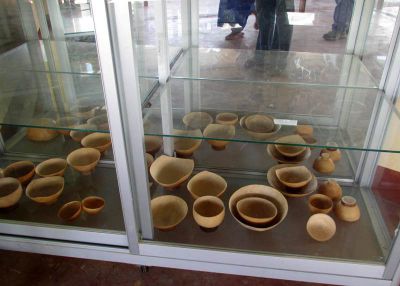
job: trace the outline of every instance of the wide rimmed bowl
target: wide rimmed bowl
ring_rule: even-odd
[[[333,208],[333,202],[331,198],[325,195],[321,194],[315,194],[311,196],[310,195],[308,202],[309,209],[311,213],[315,214],[316,213],[321,213],[328,214]]]
[[[287,157],[278,152],[274,144],[268,144],[266,150],[267,150],[267,154],[280,163],[289,164],[297,164],[307,160],[311,155],[311,151],[309,147],[308,147],[300,154],[294,157]]]
[[[299,155],[305,151],[306,147],[306,146],[285,145],[282,145],[278,143],[287,144],[298,144],[305,145],[306,143],[302,137],[298,135],[290,135],[288,136],[284,136],[274,141],[276,142],[275,147],[278,152],[287,157],[295,157]]]
[[[158,136],[150,136],[146,135],[145,138],[145,145],[146,153],[148,153],[154,156],[160,149],[162,145],[163,142],[162,137]]]
[[[336,231],[336,225],[333,219],[328,215],[319,213],[320,214],[315,214],[310,217],[307,223],[306,228],[307,231],[310,236],[315,240],[322,242],[330,240],[334,235]]]
[[[205,112],[190,112],[183,117],[182,120],[185,125],[186,126],[195,129],[199,129],[203,130],[207,125],[212,123],[213,119],[210,114],[209,114]]]
[[[270,201],[263,198],[255,197],[249,197],[238,201],[237,206],[237,210],[240,216],[246,221],[250,223],[258,225],[261,224],[266,224],[274,219],[278,212],[276,206]]]
[[[153,226],[158,229],[166,231],[174,229],[177,225],[183,221],[187,214],[188,210],[188,206],[184,200],[176,196],[168,195],[164,195],[155,198],[151,200],[151,207],[153,222]]]
[[[63,191],[64,187],[64,177],[54,176],[56,177],[48,177],[36,179],[29,184],[26,189],[26,193],[27,197],[34,201],[38,203],[49,205],[57,201]]]
[[[13,206],[18,203],[21,197],[23,190],[21,185],[19,181],[15,178],[9,177],[5,177],[7,178],[0,178],[0,208],[8,208]]]
[[[272,137],[278,133],[281,128],[281,125],[275,123],[273,129],[269,132],[256,132],[251,130],[247,128],[246,124],[246,120],[248,116],[245,116],[241,118],[239,122],[240,125],[249,135],[251,137],[258,140],[266,140]],[[273,120],[272,116],[271,119]]]
[[[65,116],[67,117],[62,117],[57,120],[57,126],[64,129],[60,129],[56,130],[61,134],[67,136],[69,135],[72,128],[80,124],[81,122],[81,120],[79,118],[70,116]]]
[[[35,169],[36,174],[42,177],[60,176],[64,176],[65,171],[67,167],[67,162],[65,159],[59,158],[53,158],[44,161],[37,165]]]
[[[17,161],[7,166],[3,171],[4,178],[5,177],[12,177],[18,179],[19,182],[23,185],[28,184],[26,183],[30,182],[34,175],[35,171],[35,165],[30,161]]]
[[[223,112],[225,113],[221,113],[217,114],[216,118],[216,122],[217,124],[230,125],[235,125],[238,121],[238,115],[234,113],[228,112]]]
[[[202,142],[202,139],[198,139],[203,137],[203,135],[200,129],[190,130],[179,130],[175,129],[172,133],[176,136],[180,136],[174,138],[174,148],[177,155],[181,157],[191,157],[195,151],[199,148]],[[196,137],[194,138],[189,138],[191,137]]]
[[[204,132],[204,136],[206,137],[222,139],[232,139],[235,135],[235,127],[232,125],[214,124],[210,124],[205,128]],[[211,145],[213,149],[218,150],[224,150],[229,142],[230,141],[220,140],[214,140],[208,139],[207,142]]]
[[[202,229],[206,231],[210,231],[214,230],[223,222],[225,214],[225,209],[224,204],[221,199],[214,196],[203,196],[197,199],[196,199],[193,205],[193,217],[196,222]]]
[[[152,177],[157,183],[166,188],[171,189],[176,188],[186,180],[190,176],[193,171],[194,167],[194,161],[190,159],[186,159],[171,157],[163,155],[156,159],[153,163],[150,168],[150,173]]]
[[[84,198],[82,201],[82,210],[88,214],[93,215],[98,214],[105,206],[105,201],[102,197],[96,196],[91,196]]]
[[[96,133],[98,132],[90,134],[84,137],[81,142],[82,146],[90,148],[94,148],[101,152],[102,153],[107,151],[111,146],[111,138],[110,134],[106,133]]]
[[[95,116],[87,120],[87,124],[93,125],[97,126],[98,129],[103,130],[109,130],[109,127],[108,118],[107,114],[100,114],[102,115]]]
[[[308,169],[307,167],[300,165],[302,166],[290,166],[282,168],[276,169],[276,175],[279,181],[286,186],[292,188],[300,188],[306,185],[310,182],[312,178],[312,174],[311,173]]]
[[[55,129],[51,129],[42,127],[31,127],[26,129],[26,138],[32,141],[42,142],[51,140],[58,136],[59,133]],[[36,126],[55,127],[56,125],[56,121],[52,119],[48,118],[40,118],[42,119],[38,119],[34,120],[33,125]]]
[[[74,130],[71,130],[69,134],[72,139],[77,142],[81,142],[82,139],[90,134],[91,134],[95,131],[82,131],[85,130],[95,130],[98,128],[94,125],[88,124],[82,124],[74,127]]]
[[[82,209],[82,205],[80,201],[72,201],[65,204],[59,209],[58,214],[57,214],[60,219],[68,221],[72,221],[76,219],[80,216]]]
[[[68,155],[67,157],[67,161],[70,166],[77,171],[85,175],[88,175],[94,170],[100,159],[101,155],[100,151],[94,148],[80,148],[76,150],[75,150]]]
[[[194,199],[204,196],[214,196],[218,197],[222,195],[225,191],[227,187],[227,183],[224,178],[217,174],[207,171],[202,171],[191,178],[187,184],[187,188]]]

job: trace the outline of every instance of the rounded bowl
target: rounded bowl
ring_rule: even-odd
[[[91,215],[94,215],[100,212],[105,206],[105,201],[102,197],[94,196],[89,196],[82,200],[82,210],[87,213]]]
[[[162,145],[163,141],[162,142],[162,137],[156,136],[147,136],[146,134],[145,139],[145,145],[146,153],[148,153],[154,156],[160,149]]]
[[[238,115],[234,113],[226,112],[222,113],[217,114],[216,118],[216,122],[217,124],[230,125],[235,125],[238,121]]]
[[[40,127],[29,127],[31,128],[27,128],[26,135],[27,138],[32,141],[36,141],[40,142],[49,141],[53,139],[58,136],[58,134],[57,130]],[[34,120],[33,125],[36,126],[56,127],[56,122],[52,119],[46,118],[42,118],[40,119]]]
[[[310,138],[313,134],[313,127],[311,125],[307,125],[301,124],[296,126],[296,133],[304,138],[304,136],[310,136]]]
[[[306,229],[311,238],[318,241],[322,242],[330,240],[334,235],[336,231],[336,225],[334,221],[329,215],[319,213],[311,216],[308,221],[306,227]]]
[[[315,194],[311,196],[310,196],[308,201],[308,205],[311,213],[315,214],[318,213],[322,213],[327,214],[332,210],[333,206],[333,202],[331,198],[325,195],[321,194]]]
[[[257,197],[250,197],[239,200],[237,203],[237,210],[240,216],[245,220],[250,223],[257,224],[264,224],[269,222],[273,220],[276,216],[278,212],[276,206],[271,202],[265,199]]]
[[[273,129],[269,132],[256,132],[249,129],[246,125],[246,121],[249,116],[245,116],[241,118],[239,122],[240,126],[247,132],[249,136],[257,140],[266,140],[271,137],[277,134],[281,128],[281,125],[275,124],[274,123]],[[271,119],[273,123],[273,118],[269,116],[263,115]]]
[[[329,197],[334,201],[339,201],[342,196],[342,189],[340,185],[333,179],[327,179],[329,180],[323,182],[319,185],[318,192]]]
[[[292,157],[288,157],[281,154],[276,148],[274,144],[268,144],[266,150],[267,150],[267,154],[280,163],[287,164],[297,164],[307,160],[311,155],[311,151],[309,147],[308,147],[300,154],[296,156]]]
[[[72,201],[65,204],[59,209],[58,213],[58,217],[63,220],[70,221],[72,221],[76,219],[80,216],[82,209],[82,205],[80,201]]]
[[[351,196],[343,196],[340,201],[336,204],[335,209],[335,213],[338,218],[344,221],[351,222],[355,222],[359,220],[361,216],[360,210],[357,204],[357,202],[355,198]]]
[[[17,161],[7,166],[3,171],[4,178],[5,177],[12,177],[18,179],[22,185],[24,185],[31,181],[34,175],[35,171],[35,165],[30,161]]]
[[[181,157],[189,157],[193,155],[194,151],[196,151],[200,146],[202,142],[202,139],[197,139],[203,137],[203,135],[200,129],[195,129],[197,130],[174,130],[173,133],[176,136],[180,136],[174,138],[174,148],[177,155]],[[194,138],[189,138],[191,137],[196,137]]]
[[[22,187],[20,183],[17,179],[11,177],[7,177],[5,178],[0,178],[0,208],[7,208],[17,204],[21,197],[23,191]]]
[[[190,112],[183,117],[182,120],[185,125],[186,126],[195,129],[199,129],[203,130],[207,125],[212,123],[213,119],[210,114],[209,114],[205,112]]]
[[[36,179],[29,184],[26,189],[26,193],[27,197],[34,201],[38,203],[50,205],[57,201],[62,192],[64,188],[64,177],[54,176],[56,177],[48,177]]]
[[[311,181],[312,177],[312,175],[308,168],[304,166],[291,166],[287,167],[276,169],[276,175],[280,182],[285,185],[292,188],[300,188],[306,185]]]
[[[204,229],[211,230],[216,228],[223,222],[225,214],[225,208],[222,200],[216,197],[212,196],[203,196],[197,199],[196,199],[193,205],[193,217],[196,222],[200,227]]]
[[[93,148],[80,148],[70,153],[67,157],[67,161],[70,166],[77,171],[85,175],[91,174],[92,169],[93,171],[96,166],[100,158],[101,154],[97,149]]]
[[[158,229],[166,231],[174,229],[177,225],[183,221],[187,214],[188,210],[188,206],[184,200],[176,196],[168,195],[164,195],[155,198],[151,200],[151,209],[153,221],[153,226]]]
[[[227,187],[227,183],[224,178],[217,174],[207,171],[202,171],[191,178],[188,183],[187,188],[194,199],[198,199],[199,197],[206,196],[214,196],[218,197],[222,195],[225,191]]]
[[[235,127],[232,125],[214,124],[210,124],[205,128],[204,132],[204,136],[207,137],[222,139],[232,139],[235,135]],[[210,140],[210,139],[206,141],[211,145],[213,149],[218,150],[223,150],[225,149],[227,144],[229,144],[229,141],[221,140]]]
[[[64,176],[65,171],[67,167],[67,162],[65,159],[59,158],[53,158],[42,162],[36,166],[35,170],[36,174],[42,177],[60,176]]]
[[[110,134],[104,133],[93,133],[91,134],[86,136],[82,139],[81,143],[83,147],[94,148],[101,152],[102,153],[108,150],[111,146],[111,138]]]
[[[82,131],[85,130],[95,130],[98,128],[94,125],[86,124],[82,124],[74,127],[74,130],[71,130],[69,134],[72,139],[77,142],[81,142],[83,138],[94,132],[92,131]]]
[[[80,124],[80,119],[76,117],[68,116],[67,117],[63,117],[57,120],[57,126],[64,129],[59,129],[56,131],[61,134],[67,136],[70,134],[72,128]]]
[[[274,128],[274,121],[272,117],[264,115],[256,114],[245,117],[245,122],[244,122],[247,129],[250,131],[258,133],[270,133]]]
[[[300,144],[305,145],[306,143],[302,137],[298,135],[288,135],[290,136],[285,136],[275,140],[275,147],[278,152],[287,157],[294,157],[299,155],[306,150],[306,146],[295,146],[295,143],[296,144]],[[294,144],[294,145],[280,145],[282,144]]]

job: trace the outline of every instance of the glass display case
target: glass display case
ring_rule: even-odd
[[[335,284],[358,285],[397,285],[400,279],[400,240],[397,233],[399,221],[399,124],[398,81],[400,53],[398,2],[346,1],[346,20],[341,24],[334,3],[283,1],[241,1],[153,0],[144,5],[143,1],[114,0],[90,1],[15,1],[2,2],[3,39],[0,43],[0,100],[1,150],[0,247],[4,248],[132,263]],[[28,181],[22,181],[21,174],[28,174]],[[10,194],[16,194],[16,199],[10,203]]]

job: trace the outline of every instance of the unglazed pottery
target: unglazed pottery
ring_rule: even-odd
[[[244,220],[250,223],[257,224],[265,224],[273,220],[276,216],[278,212],[276,206],[271,202],[263,198],[253,197],[248,197],[238,201],[236,206],[239,214]]]
[[[274,129],[274,125],[275,125],[272,117],[264,115],[256,114],[254,114],[246,117],[245,122],[246,128],[251,131],[259,133],[269,133]]]
[[[42,177],[60,176],[64,176],[65,171],[67,167],[67,162],[65,159],[59,158],[53,158],[42,162],[36,166],[35,170],[36,174]]]
[[[235,135],[235,127],[232,125],[213,124],[209,124],[205,129],[204,132],[204,136],[207,137],[223,139],[232,139]],[[225,149],[227,144],[229,144],[229,141],[219,140],[207,140],[207,142],[211,145],[213,149],[218,150],[223,150]]]
[[[197,199],[196,199],[193,205],[193,217],[196,222],[201,228],[211,230],[216,228],[223,222],[225,214],[225,208],[222,200],[216,197],[212,196],[203,196]]]
[[[319,185],[318,192],[321,194],[323,194],[329,197],[334,201],[339,201],[342,196],[342,189],[338,183],[335,180],[331,179],[327,179],[329,180],[323,182]]]
[[[319,213],[320,214],[315,214],[310,217],[307,223],[306,228],[309,235],[315,240],[322,242],[330,240],[334,235],[336,231],[336,225],[333,219],[328,215]]]
[[[203,135],[200,129],[195,129],[197,130],[174,130],[173,133],[176,136],[183,136],[181,137],[175,137],[174,140],[174,148],[177,155],[181,157],[191,157],[195,151],[199,148],[202,142],[202,139],[197,139],[203,137]],[[194,138],[184,138],[186,137],[196,137]]]
[[[332,210],[333,206],[333,202],[331,198],[325,195],[319,194],[315,194],[309,197],[308,205],[311,213],[315,214],[318,213],[322,213],[327,214]]]
[[[147,168],[150,168],[153,162],[154,162],[154,158],[151,154],[147,153],[145,154],[146,160]]]
[[[184,159],[166,156],[162,155],[156,159],[153,163],[150,168],[150,173],[152,177],[157,183],[166,188],[171,189],[176,188],[186,180],[191,174],[193,170],[194,166],[194,161],[190,159]]]
[[[94,133],[92,132],[94,131],[81,131],[84,130],[95,130],[98,128],[94,125],[86,124],[82,124],[74,127],[75,130],[71,130],[69,134],[72,139],[77,142],[81,142],[82,139],[90,134]]]
[[[80,124],[80,119],[76,117],[70,117],[66,116],[68,117],[63,117],[57,120],[57,126],[64,129],[57,129],[58,133],[63,134],[61,135],[67,136],[69,135],[72,128]]]
[[[27,139],[40,142],[49,141],[53,139],[58,136],[58,132],[56,130],[44,128],[32,127],[31,128],[27,128],[26,135]],[[39,126],[54,127],[56,126],[56,122],[52,119],[46,118],[42,118],[34,121],[32,125]]]
[[[58,217],[63,220],[70,221],[72,221],[76,219],[80,216],[82,209],[82,205],[80,201],[72,201],[65,204],[59,209],[58,213]]]
[[[296,128],[296,133],[301,136],[303,137],[306,136],[312,136],[313,134],[313,127],[310,125],[297,125]]]
[[[20,183],[17,179],[11,177],[7,177],[5,178],[0,178],[0,208],[7,208],[17,204],[21,197],[23,191],[22,187]]]
[[[287,157],[295,157],[299,155],[307,149],[305,148],[307,147],[303,146],[285,145],[275,144],[275,147],[278,152]],[[290,136],[285,136],[275,140],[275,143],[296,144],[300,144],[305,145],[306,143],[302,137],[298,135],[288,135]]]
[[[239,123],[240,125],[251,137],[255,139],[264,141],[278,133],[281,127],[281,125],[275,124],[274,123],[273,128],[271,131],[267,132],[257,132],[252,130],[247,127],[246,122],[249,116],[245,116],[241,118]],[[273,123],[273,118],[269,116],[263,115],[262,116],[269,118],[268,121],[272,121]],[[260,130],[263,128],[255,127],[254,127],[255,123],[253,126],[255,129]]]
[[[280,163],[289,164],[297,164],[307,160],[310,156],[311,155],[311,151],[309,147],[308,147],[300,154],[296,156],[292,157],[287,157],[278,152],[274,144],[268,144],[266,150],[267,148],[267,154]]]
[[[81,143],[83,147],[95,148],[96,149],[102,153],[107,151],[111,146],[111,138],[110,134],[104,133],[93,133],[89,135],[88,135],[82,139]]]
[[[166,231],[174,229],[179,223],[183,221],[187,214],[188,210],[188,206],[184,200],[176,196],[168,195],[157,197],[151,200],[151,209],[153,221],[153,226],[158,229]]]
[[[213,119],[210,114],[209,114],[205,112],[190,112],[184,116],[182,120],[185,125],[186,126],[195,129],[199,129],[203,130],[207,125],[212,123]]]
[[[17,161],[7,166],[3,171],[4,178],[5,177],[12,177],[18,179],[21,184],[24,185],[30,182],[33,177],[35,172],[35,168],[34,164],[30,161]]]
[[[340,149],[334,147],[337,147],[337,143],[333,142],[328,142],[327,145],[332,146],[321,150],[321,154],[324,153],[329,153],[331,159],[335,162],[340,160],[341,158],[341,153]]]
[[[230,125],[235,125],[238,121],[238,115],[234,113],[226,112],[222,113],[219,113],[216,117],[216,122],[217,124]]]
[[[333,161],[333,160],[330,159],[330,157],[329,153],[321,153],[319,157],[315,159],[313,166],[314,170],[315,170],[320,173],[326,174],[330,174],[334,172],[335,170],[335,165]]]
[[[94,215],[99,213],[105,206],[105,201],[102,197],[94,196],[89,196],[82,200],[82,210],[87,213],[91,215]]]
[[[26,193],[27,197],[34,201],[38,203],[49,205],[57,201],[62,192],[64,188],[64,177],[54,176],[56,177],[47,177],[33,180],[26,188]]]
[[[98,163],[99,160],[101,155],[100,151],[94,148],[80,148],[70,153],[67,157],[67,161],[70,166],[77,171],[85,175],[89,175],[95,168]]]
[[[145,145],[146,153],[148,153],[154,156],[160,149],[162,145],[163,142],[161,137],[157,136],[147,136],[146,134],[145,139]]]
[[[360,218],[360,210],[358,206],[355,198],[350,196],[343,196],[340,201],[336,204],[335,209],[335,213],[338,218],[344,221],[350,222],[354,222],[359,220]]]
[[[203,196],[214,196],[218,197],[222,195],[225,191],[227,187],[227,183],[224,178],[223,178],[217,174],[207,171],[202,171],[191,178],[188,183],[187,186],[188,189],[193,198],[196,199]]]
[[[107,114],[103,114],[91,118],[87,120],[87,124],[94,125],[100,130],[109,130],[109,127],[108,118]]]
[[[276,175],[280,182],[286,186],[293,188],[300,188],[306,185],[311,181],[312,177],[312,175],[308,169],[304,166],[291,166],[287,167],[276,169]]]

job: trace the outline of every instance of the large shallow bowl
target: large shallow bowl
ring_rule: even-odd
[[[168,195],[157,197],[151,200],[151,208],[153,220],[153,226],[158,229],[166,231],[174,229],[179,223],[183,221],[187,214],[188,210],[188,206],[184,200],[176,196]]]
[[[283,145],[278,144],[280,143],[287,144],[302,144],[302,145],[306,144],[306,143],[302,137],[298,135],[288,135],[290,136],[285,136],[275,140],[275,147],[278,152],[287,157],[295,157],[299,155],[305,151],[306,147],[306,146]]]
[[[163,142],[161,137],[157,136],[147,136],[146,134],[145,139],[145,145],[146,153],[148,153],[154,156],[160,149],[162,145]]]
[[[190,159],[184,159],[166,156],[162,155],[156,159],[153,163],[150,168],[150,173],[152,177],[157,183],[166,188],[172,189],[177,187],[185,181],[191,174],[194,168],[194,161]]]
[[[224,204],[221,199],[213,196],[204,196],[197,199],[196,200],[193,205],[193,217],[197,224],[203,229],[207,231],[214,230],[222,223],[225,215],[225,209]]]
[[[102,153],[108,150],[111,146],[111,139],[110,134],[104,133],[93,133],[89,135],[88,135],[83,138],[81,142],[82,146],[92,148],[94,148],[98,150]]]
[[[197,130],[174,130],[173,133],[176,136],[182,136],[180,137],[175,137],[174,140],[174,148],[177,155],[181,157],[189,157],[193,155],[194,151],[196,151],[200,146],[202,142],[202,139],[197,139],[203,137],[203,135],[200,129],[195,129]],[[193,137],[195,138],[190,138]]]
[[[227,183],[224,178],[214,173],[207,171],[202,171],[191,178],[188,183],[187,186],[188,189],[193,198],[196,199],[203,196],[214,196],[218,197],[222,195],[225,191],[227,187]]]
[[[207,125],[212,123],[213,119],[210,114],[209,114],[205,112],[190,112],[183,117],[182,120],[185,125],[186,126],[195,129],[199,129],[203,130]]]
[[[97,149],[93,148],[80,148],[70,153],[67,157],[67,161],[69,165],[77,171],[85,175],[89,175],[94,169],[98,163],[98,162],[100,158],[101,154]]]
[[[296,156],[292,157],[287,157],[278,152],[274,144],[268,144],[267,147],[267,154],[280,163],[289,164],[295,164],[300,163],[307,160],[311,155],[311,151],[309,147],[308,147],[300,154]]]
[[[36,166],[35,170],[36,174],[42,177],[60,176],[64,176],[65,171],[67,167],[67,162],[65,159],[59,158],[53,158],[42,162]]]
[[[308,168],[304,166],[290,166],[282,168],[276,169],[276,175],[280,182],[286,186],[288,187],[295,188],[300,188],[306,185],[311,181],[312,177],[312,175]]]
[[[56,177],[49,177],[37,179],[33,180],[27,187],[26,192],[27,197],[34,201],[38,203],[50,205],[57,201],[62,192],[64,188],[64,177],[54,176]]]
[[[99,213],[105,206],[105,201],[102,197],[94,196],[89,196],[82,200],[82,210],[87,213],[91,215],[94,215]]]
[[[216,119],[216,123],[220,124],[229,125],[235,125],[238,121],[238,115],[234,113],[226,112],[222,113],[217,114]]]
[[[261,224],[265,224],[273,220],[277,214],[277,209],[275,205],[271,202],[263,198],[255,197],[249,197],[238,201],[237,206],[237,210],[240,216],[246,221],[250,223],[258,225]]]
[[[30,127],[32,128],[27,128],[26,134],[26,138],[32,141],[36,141],[40,142],[49,141],[58,136],[58,132],[56,130],[52,129],[35,127]],[[57,125],[56,124],[55,120],[47,118],[42,118],[40,119],[34,120],[33,125],[38,126],[54,127]]]
[[[275,124],[274,123],[273,129],[269,132],[256,132],[249,129],[248,128],[246,124],[246,120],[248,117],[249,116],[245,116],[241,118],[239,122],[240,126],[253,138],[259,140],[266,140],[271,137],[277,134],[281,128],[281,125]],[[273,121],[273,118],[269,116],[266,117],[270,117]]]
[[[214,124],[210,124],[205,128],[204,132],[204,136],[206,137],[222,139],[232,139],[235,135],[235,127],[232,125]],[[229,142],[230,141],[220,140],[209,140],[208,138],[207,142],[211,145],[213,149],[218,150],[224,150]]]
[[[23,185],[27,184],[33,177],[35,172],[35,168],[34,164],[30,161],[17,161],[7,166],[3,171],[4,178],[5,177],[12,177],[18,179],[19,182]]]
[[[63,220],[70,221],[72,221],[76,219],[80,216],[82,209],[82,205],[80,201],[72,201],[65,204],[59,209],[58,213],[58,217]]]
[[[21,197],[23,191],[20,183],[17,179],[9,177],[5,177],[7,178],[0,178],[0,208],[7,208],[17,204]]]
[[[322,242],[330,240],[334,235],[336,231],[336,225],[333,219],[328,215],[318,213],[320,214],[315,214],[310,217],[307,223],[306,228],[307,231],[310,236],[315,240]]]

